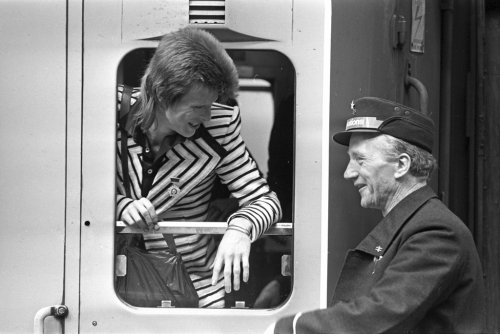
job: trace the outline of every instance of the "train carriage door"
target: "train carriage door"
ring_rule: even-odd
[[[0,301],[0,333],[28,333],[33,331],[34,318],[48,332],[60,334],[63,330],[60,322],[53,317],[44,318],[50,306],[64,304],[64,276],[66,213],[66,129],[67,114],[66,93],[66,73],[67,50],[66,37],[67,11],[66,2],[2,1],[0,5],[0,88],[2,99],[0,115],[0,187],[2,192],[0,203]]]
[[[327,154],[329,143],[328,120],[329,97],[330,1],[302,0],[256,1],[235,0],[205,1],[114,0],[106,1],[85,1],[83,26],[84,30],[82,148],[82,223],[81,242],[80,315],[79,332],[84,333],[149,333],[165,331],[173,333],[259,333],[280,317],[301,311],[326,306],[326,289],[328,162]],[[273,308],[260,308],[238,303],[224,309],[136,307],[119,298],[114,290],[115,272],[114,240],[116,231],[126,234],[128,230],[115,221],[116,84],[129,81],[134,84],[145,64],[140,61],[134,64],[139,69],[131,75],[128,69],[135,56],[145,60],[156,47],[161,35],[188,25],[208,30],[221,40],[238,67],[243,89],[241,99],[235,102],[243,108],[242,117],[252,127],[252,118],[265,123],[265,127],[247,128],[250,151],[254,151],[260,165],[267,165],[263,170],[271,180],[270,162],[275,156],[273,152],[286,151],[289,158],[285,160],[290,194],[279,197],[287,206],[287,217],[270,232],[287,235],[290,240],[289,268],[285,268],[292,276],[291,292],[283,302]],[[273,136],[281,136],[274,128],[279,109],[287,105],[284,141],[274,149],[267,147]],[[185,230],[191,228],[163,222],[160,228]],[[207,233],[219,233],[222,225],[210,222]],[[250,138],[252,131],[265,133],[260,139],[266,144]],[[256,108],[271,110],[270,114],[258,116]],[[253,90],[249,101],[244,95]]]

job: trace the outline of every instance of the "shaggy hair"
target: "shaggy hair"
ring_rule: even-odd
[[[147,68],[141,82],[141,94],[139,100],[139,106],[129,125],[131,130],[138,126],[144,131],[150,128],[156,121],[156,113],[161,112],[174,105],[182,96],[186,94],[192,85],[201,84],[218,92],[218,101],[223,103],[235,98],[238,88],[238,75],[235,65],[219,41],[208,32],[194,28],[189,27],[164,35]]]
[[[401,154],[405,153],[409,155],[411,160],[411,163],[409,171],[411,175],[428,180],[434,170],[437,166],[436,160],[432,154],[423,149],[404,141],[389,135],[383,135],[386,139],[389,147],[386,152],[387,155],[391,157],[397,157]]]

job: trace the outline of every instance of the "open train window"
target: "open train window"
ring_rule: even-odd
[[[266,234],[252,244],[250,263],[250,281],[243,285],[240,290],[225,295],[225,308],[274,308],[285,302],[291,292],[293,271],[291,267],[293,218],[294,149],[295,87],[295,71],[289,59],[279,52],[267,50],[228,50],[238,69],[240,80],[240,91],[235,103],[240,107],[242,122],[241,134],[252,156],[257,163],[262,174],[267,180],[272,190],[278,195],[283,211],[283,219]],[[117,72],[117,83],[139,88],[141,77],[155,49],[145,48],[132,51],[122,59]],[[134,233],[122,225],[118,224],[115,244],[116,252],[116,278],[124,277],[127,273],[126,259],[120,252],[120,247],[134,239]],[[218,241],[225,228],[215,224],[202,233],[215,234],[214,238]],[[228,196],[224,189],[215,186],[213,198]],[[182,233],[182,229],[177,228],[172,234]],[[172,306],[166,302],[155,306]]]

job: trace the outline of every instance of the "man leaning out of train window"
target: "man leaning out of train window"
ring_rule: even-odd
[[[228,188],[231,197],[237,200],[239,208],[227,218],[228,227],[219,244],[211,235],[174,235],[177,248],[193,281],[199,297],[199,307],[224,307],[224,293],[239,289],[241,280],[247,282],[249,275],[249,256],[251,243],[261,236],[269,226],[281,219],[281,207],[276,195],[271,190],[252,159],[240,134],[241,119],[239,109],[221,103],[234,99],[238,88],[238,75],[234,64],[219,41],[206,31],[190,28],[186,28],[166,34],[162,39],[143,75],[140,88],[132,90],[130,114],[127,118],[129,168],[126,177],[130,177],[131,195],[127,197],[123,182],[123,173],[118,156],[117,163],[118,176],[117,217],[129,225],[135,225],[146,231],[143,235],[146,249],[152,251],[167,248],[163,235],[153,232],[158,221],[207,221],[212,190],[216,176]],[[119,86],[117,95],[120,103],[122,96],[123,86]],[[118,155],[122,151],[118,143]]]
[[[383,217],[366,238],[347,254],[344,265],[331,302],[327,308],[301,313],[283,318],[268,329],[266,333],[420,333],[424,334],[441,333],[483,333],[485,326],[484,291],[480,261],[472,236],[466,225],[441,202],[428,184],[429,178],[436,166],[436,161],[432,154],[434,131],[434,125],[430,118],[416,110],[394,102],[378,98],[366,97],[351,102],[353,115],[347,122],[346,129],[333,135],[334,141],[348,147],[347,152],[349,159],[343,178],[351,181],[360,194],[362,207],[380,210]]]

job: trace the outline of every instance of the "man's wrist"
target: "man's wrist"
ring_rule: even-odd
[[[251,238],[252,227],[252,223],[246,219],[241,217],[235,217],[229,221],[228,225],[227,230],[235,230],[245,234]]]

